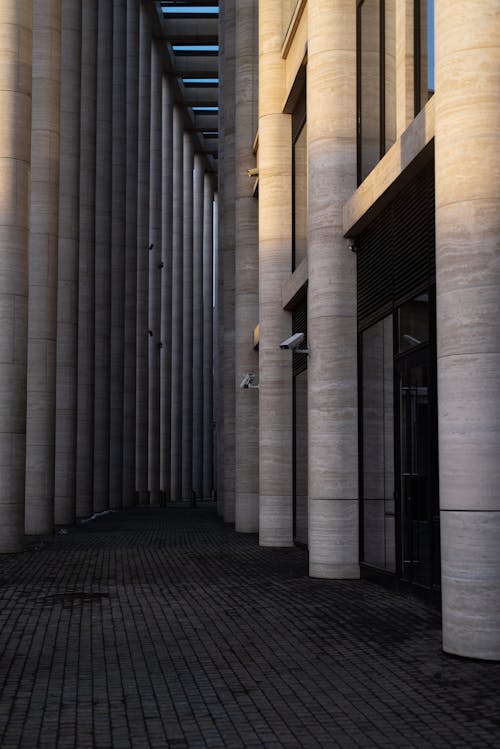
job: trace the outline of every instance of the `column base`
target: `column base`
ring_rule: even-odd
[[[335,579],[360,579],[359,559],[358,522],[358,500],[348,499],[315,499],[309,498],[309,573],[311,577]]]
[[[243,533],[258,533],[259,529],[259,497],[257,493],[239,493],[236,495],[235,516],[235,531]]]

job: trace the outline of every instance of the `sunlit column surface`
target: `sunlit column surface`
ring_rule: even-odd
[[[76,517],[84,517],[91,514],[93,505],[94,405],[94,302],[95,234],[96,106],[97,24],[97,0],[86,0],[82,5],[81,104],[80,155],[79,256],[78,285],[78,373],[77,396],[77,424],[76,447],[77,451],[76,502]]]
[[[259,354],[259,420],[260,438],[259,475],[259,542],[265,546],[288,546],[292,544],[292,376],[290,352],[281,350],[279,345],[291,332],[290,314],[282,309],[281,290],[283,282],[291,276],[291,116],[281,113],[285,91],[285,65],[281,53],[282,29],[281,4],[260,0],[259,5],[259,181],[259,315],[260,331]]]
[[[52,532],[54,517],[55,376],[56,354],[59,172],[61,0],[35,0],[33,4],[33,60],[30,229],[29,260],[28,341],[28,369],[27,384],[25,529],[29,534],[44,534]]]
[[[76,457],[77,421],[77,365],[78,343],[77,334],[78,312],[78,249],[79,227],[80,149],[81,54],[81,25],[82,7],[81,0],[62,0],[61,11],[61,89],[60,114],[59,228],[56,370],[56,412],[54,508],[56,524],[71,524],[75,519]]]
[[[309,0],[308,5],[309,44],[308,48],[307,117],[309,174],[308,195],[308,344],[310,351],[308,362],[308,422],[310,426],[308,443],[309,511],[309,572],[314,577],[354,578],[359,576],[358,551],[357,387],[356,266],[355,255],[347,249],[342,232],[342,206],[356,188],[356,136],[354,127],[356,107],[356,8],[350,0]],[[332,80],[342,92],[343,96],[331,96]]]
[[[257,533],[259,526],[258,516],[259,492],[258,468],[259,464],[258,427],[258,389],[242,389],[238,386],[243,376],[249,372],[258,373],[258,355],[253,346],[253,330],[258,322],[258,204],[253,195],[254,179],[249,178],[247,171],[255,166],[255,157],[252,149],[257,122],[257,53],[258,47],[257,0],[242,0],[236,4],[235,56],[238,73],[235,79],[235,158],[237,163],[235,214],[237,237],[235,244],[235,424],[235,527],[237,531]]]
[[[32,0],[19,0],[15,3],[5,3],[0,11],[0,142],[0,171],[2,183],[2,220],[0,224],[0,306],[2,317],[0,333],[0,553],[16,553],[22,551],[24,530],[25,453],[26,435],[26,370],[29,214],[32,61]]]
[[[113,31],[113,4],[99,2],[98,15],[96,161],[95,204],[95,307],[94,412],[94,495],[93,506],[94,512],[105,511],[109,505],[110,411],[110,335],[111,313],[110,300],[111,280],[112,142]]]
[[[458,3],[436,2],[435,28],[436,32],[435,156],[436,180],[436,266],[440,506],[441,510],[441,561],[443,622],[443,645],[446,652],[477,658],[500,660],[500,243],[500,10],[497,0],[485,0],[480,3],[464,0]]]
[[[126,166],[125,202],[126,206],[125,226],[126,236],[125,240],[124,335],[124,353],[123,376],[124,399],[123,412],[123,505],[128,507],[135,503],[135,452],[136,384],[136,335],[137,255],[137,211],[138,189],[138,106],[139,48],[139,0],[127,0],[126,85]]]

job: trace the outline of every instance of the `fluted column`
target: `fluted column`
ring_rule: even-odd
[[[2,318],[0,332],[0,553],[16,553],[22,551],[24,530],[25,451],[26,437],[26,361],[27,339],[29,210],[30,170],[32,60],[32,0],[18,0],[18,2],[4,4],[0,11],[0,138],[0,176],[2,183],[2,219],[0,227],[0,307]]]
[[[235,56],[238,73],[235,80],[235,156],[237,165],[235,215],[237,230],[237,240],[235,248],[235,418],[235,530],[242,532],[258,533],[259,482],[258,477],[259,453],[258,432],[259,398],[257,389],[241,389],[238,384],[247,372],[257,373],[259,362],[258,355],[253,346],[253,330],[258,321],[258,204],[252,193],[254,181],[248,178],[247,170],[255,166],[253,147],[257,122],[257,91],[258,43],[257,0],[242,0],[236,4]]]
[[[95,218],[95,328],[94,332],[95,348],[94,371],[94,496],[93,507],[95,513],[106,510],[109,505],[110,414],[110,333],[111,315],[110,300],[111,264],[112,156],[113,18],[113,7],[111,3],[100,2],[98,12],[97,85],[96,151]]]
[[[139,94],[139,111],[138,134],[139,141],[138,172],[137,254],[137,303],[136,336],[136,488],[140,504],[149,503],[148,486],[148,309],[149,251],[149,193],[150,147],[151,49],[152,39],[150,5],[143,1],[140,6]]]
[[[281,23],[281,4],[259,0],[259,72],[260,90],[259,113],[259,313],[260,330],[259,353],[259,423],[260,427],[259,488],[259,542],[265,546],[290,546],[292,542],[292,383],[290,352],[280,350],[279,342],[290,335],[291,327],[290,314],[281,308],[281,286],[291,275],[291,116],[281,113],[285,88],[285,67],[281,55],[282,28]]]
[[[54,517],[55,378],[57,310],[58,203],[59,199],[60,61],[61,0],[33,0],[33,60],[30,233],[29,257],[28,347],[26,446],[26,511],[25,524],[26,532],[32,534],[44,534],[52,532]]]
[[[162,235],[161,231],[162,185],[162,62],[160,42],[154,39],[151,50],[151,111],[149,209],[149,276],[148,329],[149,333],[148,364],[148,486],[150,503],[159,505],[160,499],[160,384],[161,302],[161,267],[162,249],[161,245]]]
[[[497,0],[486,0],[480,3],[464,0],[458,3],[436,3],[435,119],[437,349],[438,361],[439,480],[440,491],[443,634],[444,651],[475,658],[500,660],[500,244],[500,8]]]
[[[182,357],[182,500],[191,502],[192,494],[192,449],[193,415],[192,411],[193,399],[193,379],[192,375],[193,353],[192,347],[193,343],[193,180],[194,152],[193,141],[190,133],[185,132],[183,150],[183,299],[182,326],[183,330]]]
[[[203,491],[203,349],[203,211],[204,185],[204,169],[203,156],[197,152],[195,156],[193,182],[193,337],[192,341],[193,361],[193,431],[192,454],[192,486],[197,498],[202,497]]]
[[[84,517],[91,514],[93,505],[94,405],[94,303],[95,233],[96,106],[97,24],[97,0],[85,0],[82,6],[81,106],[80,127],[80,174],[78,304],[78,359],[76,465],[76,517]]]
[[[172,88],[168,77],[164,74],[162,82],[162,181],[161,242],[162,253],[161,260],[161,332],[160,373],[160,488],[163,496],[166,500],[170,499],[170,464],[171,442],[170,426],[172,393],[171,388],[171,368],[172,356],[171,339],[172,317],[172,243],[173,179],[173,99]]]
[[[126,0],[113,0],[113,69],[112,92],[112,213],[111,234],[111,281],[110,285],[111,299],[110,340],[110,448],[109,471],[109,506],[114,509],[122,507],[123,490],[124,364],[124,321],[126,214],[126,146],[127,134],[126,111],[126,63],[127,15]]]
[[[72,524],[75,518],[77,411],[77,365],[78,343],[77,333],[78,311],[78,266],[80,155],[81,47],[81,25],[82,7],[81,0],[62,0],[61,11],[61,67],[60,140],[59,211],[58,282],[56,367],[56,410],[54,507],[56,524]]]
[[[235,142],[235,3],[226,0],[224,14],[224,50],[223,67],[224,87],[223,106],[224,110],[222,139],[224,154],[222,166],[222,191],[221,216],[223,225],[222,242],[223,303],[224,311],[222,371],[223,403],[223,460],[222,473],[224,516],[224,522],[234,523],[235,519],[235,361],[234,356],[235,334],[234,304],[235,276],[235,172],[236,168],[234,148]]]
[[[183,111],[176,105],[173,115],[173,202],[172,225],[172,318],[171,341],[171,427],[170,431],[171,439],[171,501],[177,501],[181,499],[182,456],[182,354],[183,332],[183,257],[182,253],[183,241]]]
[[[213,372],[214,368],[213,343],[213,255],[214,248],[213,235],[214,196],[213,179],[210,174],[205,173],[204,180],[203,245],[203,497],[208,500],[211,496],[213,487],[213,422],[214,418],[213,409]]]
[[[347,250],[342,231],[342,207],[356,187],[356,138],[354,126],[356,109],[356,11],[350,0],[309,0],[308,7],[309,46],[308,58],[307,118],[309,173],[308,194],[308,343],[310,350],[308,365],[308,422],[310,426],[308,444],[309,508],[309,567],[311,576],[333,578],[359,578],[358,551],[357,380],[356,362],[357,358],[356,268],[355,255]],[[343,92],[342,96],[330,96],[332,79]]]
[[[138,173],[138,89],[139,67],[139,0],[127,0],[126,87],[126,174],[125,197],[126,210],[125,223],[126,239],[125,237],[124,343],[123,385],[124,391],[123,420],[123,505],[129,507],[135,503],[135,460],[136,378],[136,305],[137,283],[137,231]]]

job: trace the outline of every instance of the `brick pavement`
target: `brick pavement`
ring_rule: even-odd
[[[500,664],[463,660],[443,655],[440,648],[440,622],[436,611],[419,601],[389,592],[369,582],[309,580],[306,552],[299,549],[277,550],[258,548],[256,537],[237,535],[207,509],[137,508],[108,515],[52,538],[30,541],[25,554],[0,556],[0,749],[42,747],[159,748],[318,747],[500,747]]]

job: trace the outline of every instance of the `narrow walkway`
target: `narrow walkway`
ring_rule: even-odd
[[[465,661],[441,654],[438,616],[432,608],[365,582],[318,581],[307,578],[306,552],[298,549],[276,550],[258,548],[256,537],[241,536],[223,525],[211,510],[137,508],[107,515],[54,538],[30,543],[24,555],[0,557],[0,748],[63,747],[137,748],[256,747],[500,747],[500,664]]]

